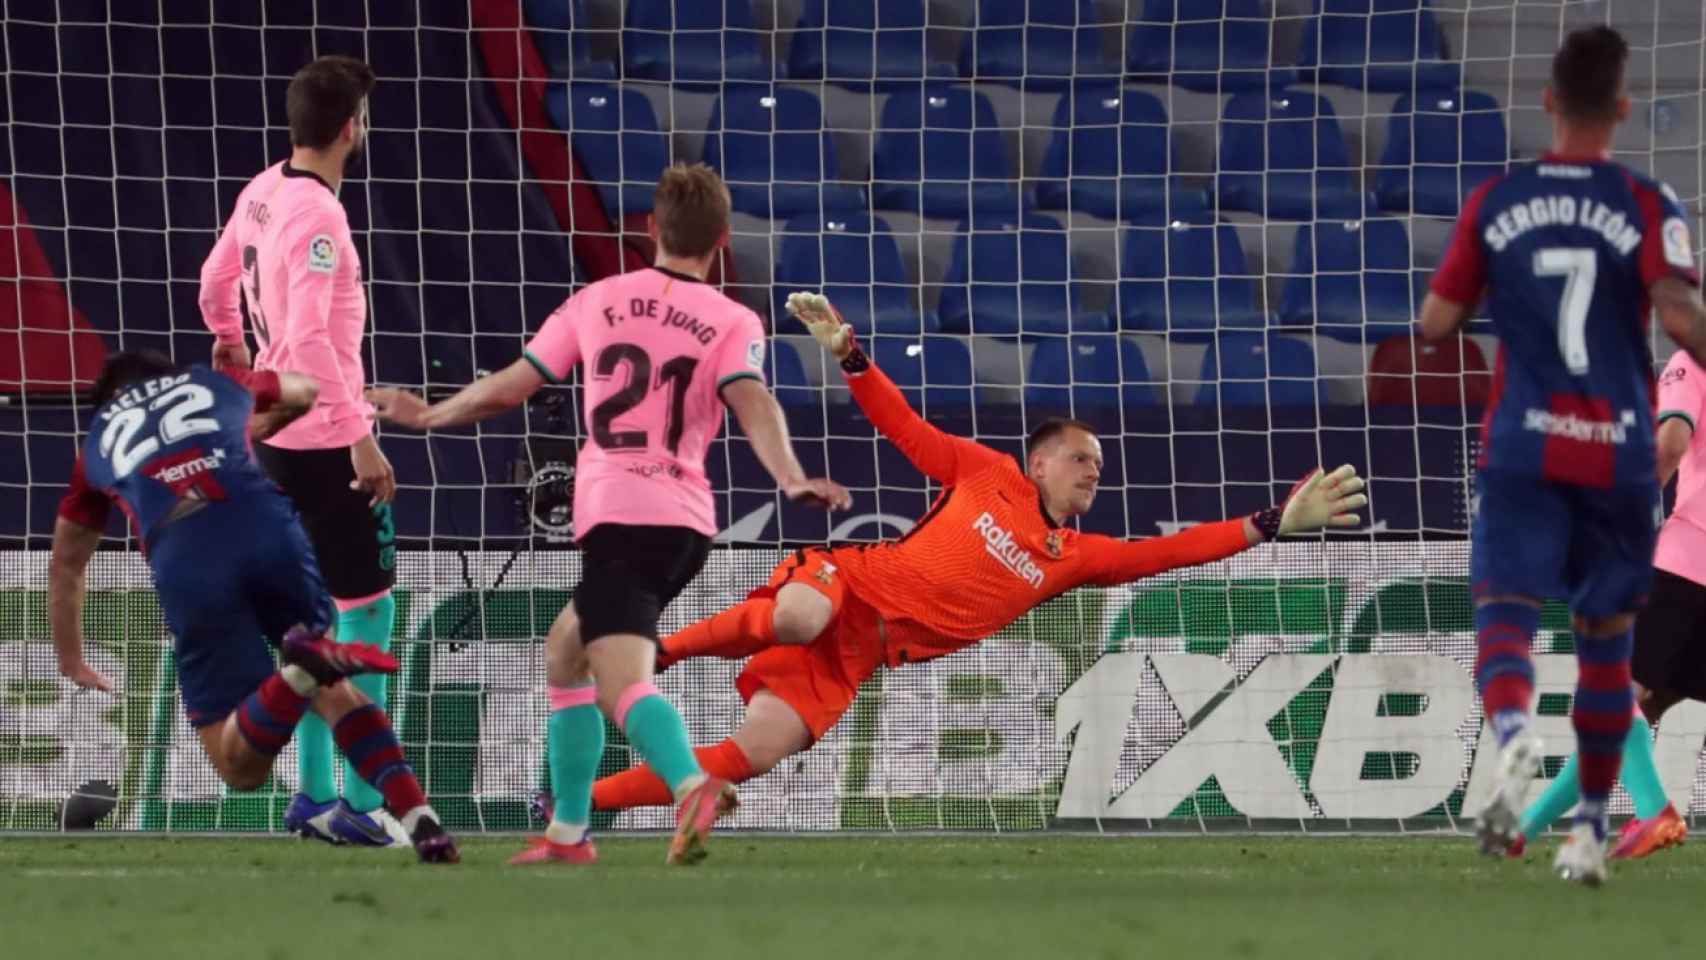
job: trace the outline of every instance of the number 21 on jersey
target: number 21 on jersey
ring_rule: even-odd
[[[689,355],[677,356],[658,366],[654,383],[652,359],[643,348],[631,343],[612,343],[599,352],[592,366],[593,377],[602,380],[612,378],[625,363],[628,368],[627,385],[607,397],[592,410],[592,440],[605,450],[643,450],[649,446],[651,438],[646,430],[614,430],[612,424],[616,418],[638,406],[653,389],[669,389],[670,399],[663,446],[673,455],[677,453],[684,427],[683,420],[686,393],[700,358]]]

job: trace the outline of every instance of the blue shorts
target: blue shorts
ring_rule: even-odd
[[[1473,596],[1519,595],[1545,599],[1567,599],[1573,613],[1594,618],[1634,612],[1644,605],[1652,582],[1652,559],[1662,515],[1660,493],[1656,483],[1598,489],[1551,483],[1537,478],[1482,471],[1476,481],[1478,508],[1473,522],[1471,576]]]
[[[273,649],[288,629],[300,623],[318,631],[328,628],[336,616],[304,529],[288,509],[268,508],[256,511],[238,503],[216,503],[159,531],[149,557],[164,618],[175,638],[175,662],[185,710],[192,725],[199,727],[221,721],[277,669]]]

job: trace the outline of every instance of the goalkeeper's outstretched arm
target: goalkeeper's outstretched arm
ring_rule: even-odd
[[[851,328],[823,294],[798,292],[790,294],[785,308],[805,325],[819,343],[841,363],[854,397],[875,428],[901,451],[922,473],[948,486],[960,477],[1004,457],[1000,453],[968,439],[953,436],[928,423],[912,409],[901,392],[858,348]]]
[[[467,385],[450,398],[430,405],[417,394],[397,388],[378,388],[367,391],[367,399],[372,403],[379,418],[411,429],[426,430],[458,426],[484,420],[522,404],[544,384],[544,379],[532,362],[523,357],[502,370]]]

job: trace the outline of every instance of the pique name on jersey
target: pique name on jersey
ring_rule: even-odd
[[[180,374],[161,377],[145,381],[123,392],[113,399],[100,413],[100,418],[104,421],[109,420],[120,411],[134,407],[141,403],[189,380],[191,373],[186,372]]]
[[[607,326],[614,327],[626,319],[654,318],[659,320],[661,326],[677,328],[691,335],[702,345],[709,345],[718,335],[717,328],[654,298],[630,298],[628,318],[619,317],[612,308],[606,307],[603,311]],[[662,310],[661,317],[659,311],[661,305]]]
[[[1641,233],[1624,213],[1590,198],[1551,194],[1533,198],[1513,204],[1498,213],[1484,231],[1483,238],[1494,253],[1502,252],[1506,246],[1531,229],[1550,226],[1580,226],[1598,233],[1623,256],[1629,256],[1641,242]]]

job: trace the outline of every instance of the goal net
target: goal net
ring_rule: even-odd
[[[881,672],[824,740],[744,787],[737,827],[774,831],[1455,827],[1488,788],[1468,591],[1469,476],[1495,345],[1483,321],[1455,344],[1421,346],[1408,330],[1464,194],[1510,161],[1536,158],[1551,140],[1539,96],[1558,40],[1578,24],[1613,23],[1633,46],[1617,159],[1671,184],[1700,229],[1703,36],[1700,4],[1668,0],[1503,3],[1461,0],[873,0],[471,0],[466,4],[169,4],[137,10],[75,0],[12,0],[1,23],[8,49],[0,325],[0,830],[57,830],[61,802],[82,783],[109,781],[120,796],[108,829],[277,832],[298,776],[293,746],[260,792],[226,791],[181,713],[167,632],[136,542],[117,524],[91,568],[85,631],[91,662],[119,682],[120,694],[80,693],[58,677],[45,608],[52,522],[88,413],[75,402],[109,350],[154,346],[200,362],[211,346],[197,310],[198,269],[247,178],[288,154],[284,85],[314,55],[358,55],[378,71],[368,151],[342,185],[370,296],[369,378],[442,394],[513,361],[550,310],[586,281],[649,263],[650,184],[669,160],[710,161],[732,185],[732,241],[711,279],[771,323],[770,376],[806,465],[854,488],[854,511],[828,519],[782,502],[734,425],[709,458],[723,531],[705,571],[663,616],[667,632],[736,604],[798,546],[901,536],[940,492],[876,435],[811,340],[778,307],[790,289],[827,289],[917,408],[941,428],[1014,454],[1044,416],[1075,415],[1100,431],[1108,465],[1084,530],[1143,538],[1270,505],[1314,464],[1354,463],[1371,480],[1369,523],[1353,531],[1256,549],[1226,562],[1052,600],[986,642],[940,660]],[[380,434],[401,483],[393,720],[435,805],[457,830],[530,830],[530,798],[545,785],[542,636],[580,578],[568,505],[582,420],[578,391],[549,386],[519,410],[466,431]],[[676,665],[659,678],[700,744],[720,741],[741,721],[735,663],[708,659]],[[1549,606],[1537,641],[1540,731],[1561,764],[1574,671],[1566,612]],[[1677,807],[1694,809],[1706,707],[1667,714],[1656,755]],[[600,830],[665,828],[668,809],[597,814]],[[604,773],[637,762],[613,728]]]

